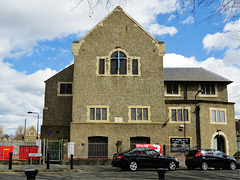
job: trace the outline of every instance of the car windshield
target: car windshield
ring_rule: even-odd
[[[234,156],[240,156],[240,151],[239,151],[235,153]]]

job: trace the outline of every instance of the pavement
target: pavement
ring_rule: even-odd
[[[115,171],[119,170],[119,168],[113,167],[110,165],[73,165],[73,169],[70,169],[70,165],[60,164],[51,164],[49,165],[49,169],[47,169],[47,164],[43,164],[39,165],[40,164],[24,165],[12,165],[12,169],[10,171],[9,169],[9,165],[6,165],[0,164],[0,172],[25,172],[25,170],[33,169],[37,169],[39,173],[40,172],[102,172],[111,171]],[[177,169],[186,169],[186,167],[181,167]]]

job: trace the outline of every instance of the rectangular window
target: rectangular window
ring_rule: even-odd
[[[138,107],[134,108],[130,108],[130,117],[132,121],[137,121],[135,120],[140,121],[148,121],[149,119],[149,107]]]
[[[118,74],[118,60],[116,59],[112,59],[111,62],[111,74]]]
[[[68,95],[72,94],[72,83],[60,83],[59,86],[60,86],[59,89],[61,95]]]
[[[225,110],[219,109],[211,109],[211,122],[216,123],[226,123],[226,119]]]
[[[105,59],[99,59],[99,74],[105,74]]]
[[[206,95],[216,95],[215,84],[201,84],[201,90],[202,88],[203,92],[201,92],[201,94]]]
[[[171,121],[174,122],[181,122],[183,121],[188,122],[189,120],[189,109],[183,108],[170,108],[171,116]]]
[[[106,107],[92,107],[88,108],[89,110],[89,120],[95,120],[97,121],[106,120],[104,121],[108,120],[108,108]]]
[[[120,65],[119,74],[127,74],[127,62],[124,58],[124,60],[120,60]]]
[[[138,75],[138,60],[137,59],[133,59],[132,62],[132,74],[134,75]]]
[[[166,86],[166,93],[169,94],[173,94],[174,95],[179,94],[178,83],[167,83]]]

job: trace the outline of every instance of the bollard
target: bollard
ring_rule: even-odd
[[[38,175],[38,170],[36,169],[27,169],[29,170],[25,170],[25,175],[27,176],[27,180],[35,180],[37,173]]]
[[[47,169],[50,169],[50,152],[47,152]]]
[[[157,170],[157,171],[159,179],[165,179],[165,177],[166,169],[161,169]]]
[[[71,154],[71,158],[70,167],[71,171],[73,168],[73,154]]]
[[[12,170],[12,158],[13,152],[9,152],[9,170]]]

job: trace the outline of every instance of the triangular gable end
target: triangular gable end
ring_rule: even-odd
[[[25,136],[37,136],[37,133],[34,127],[32,126],[26,131]],[[29,132],[34,131],[34,135],[29,134],[31,133]]]
[[[127,17],[141,29],[151,38],[152,38],[155,43],[159,43],[163,44],[165,42],[160,42],[154,37],[145,29],[135,20],[129,15],[119,6],[118,6],[110,13],[94,27],[78,41],[73,41],[72,46],[72,52],[74,56],[77,56],[79,52],[78,52],[81,46],[84,41],[85,38],[95,29],[99,26],[102,26],[105,20],[113,14],[114,12],[119,11],[123,12]]]

